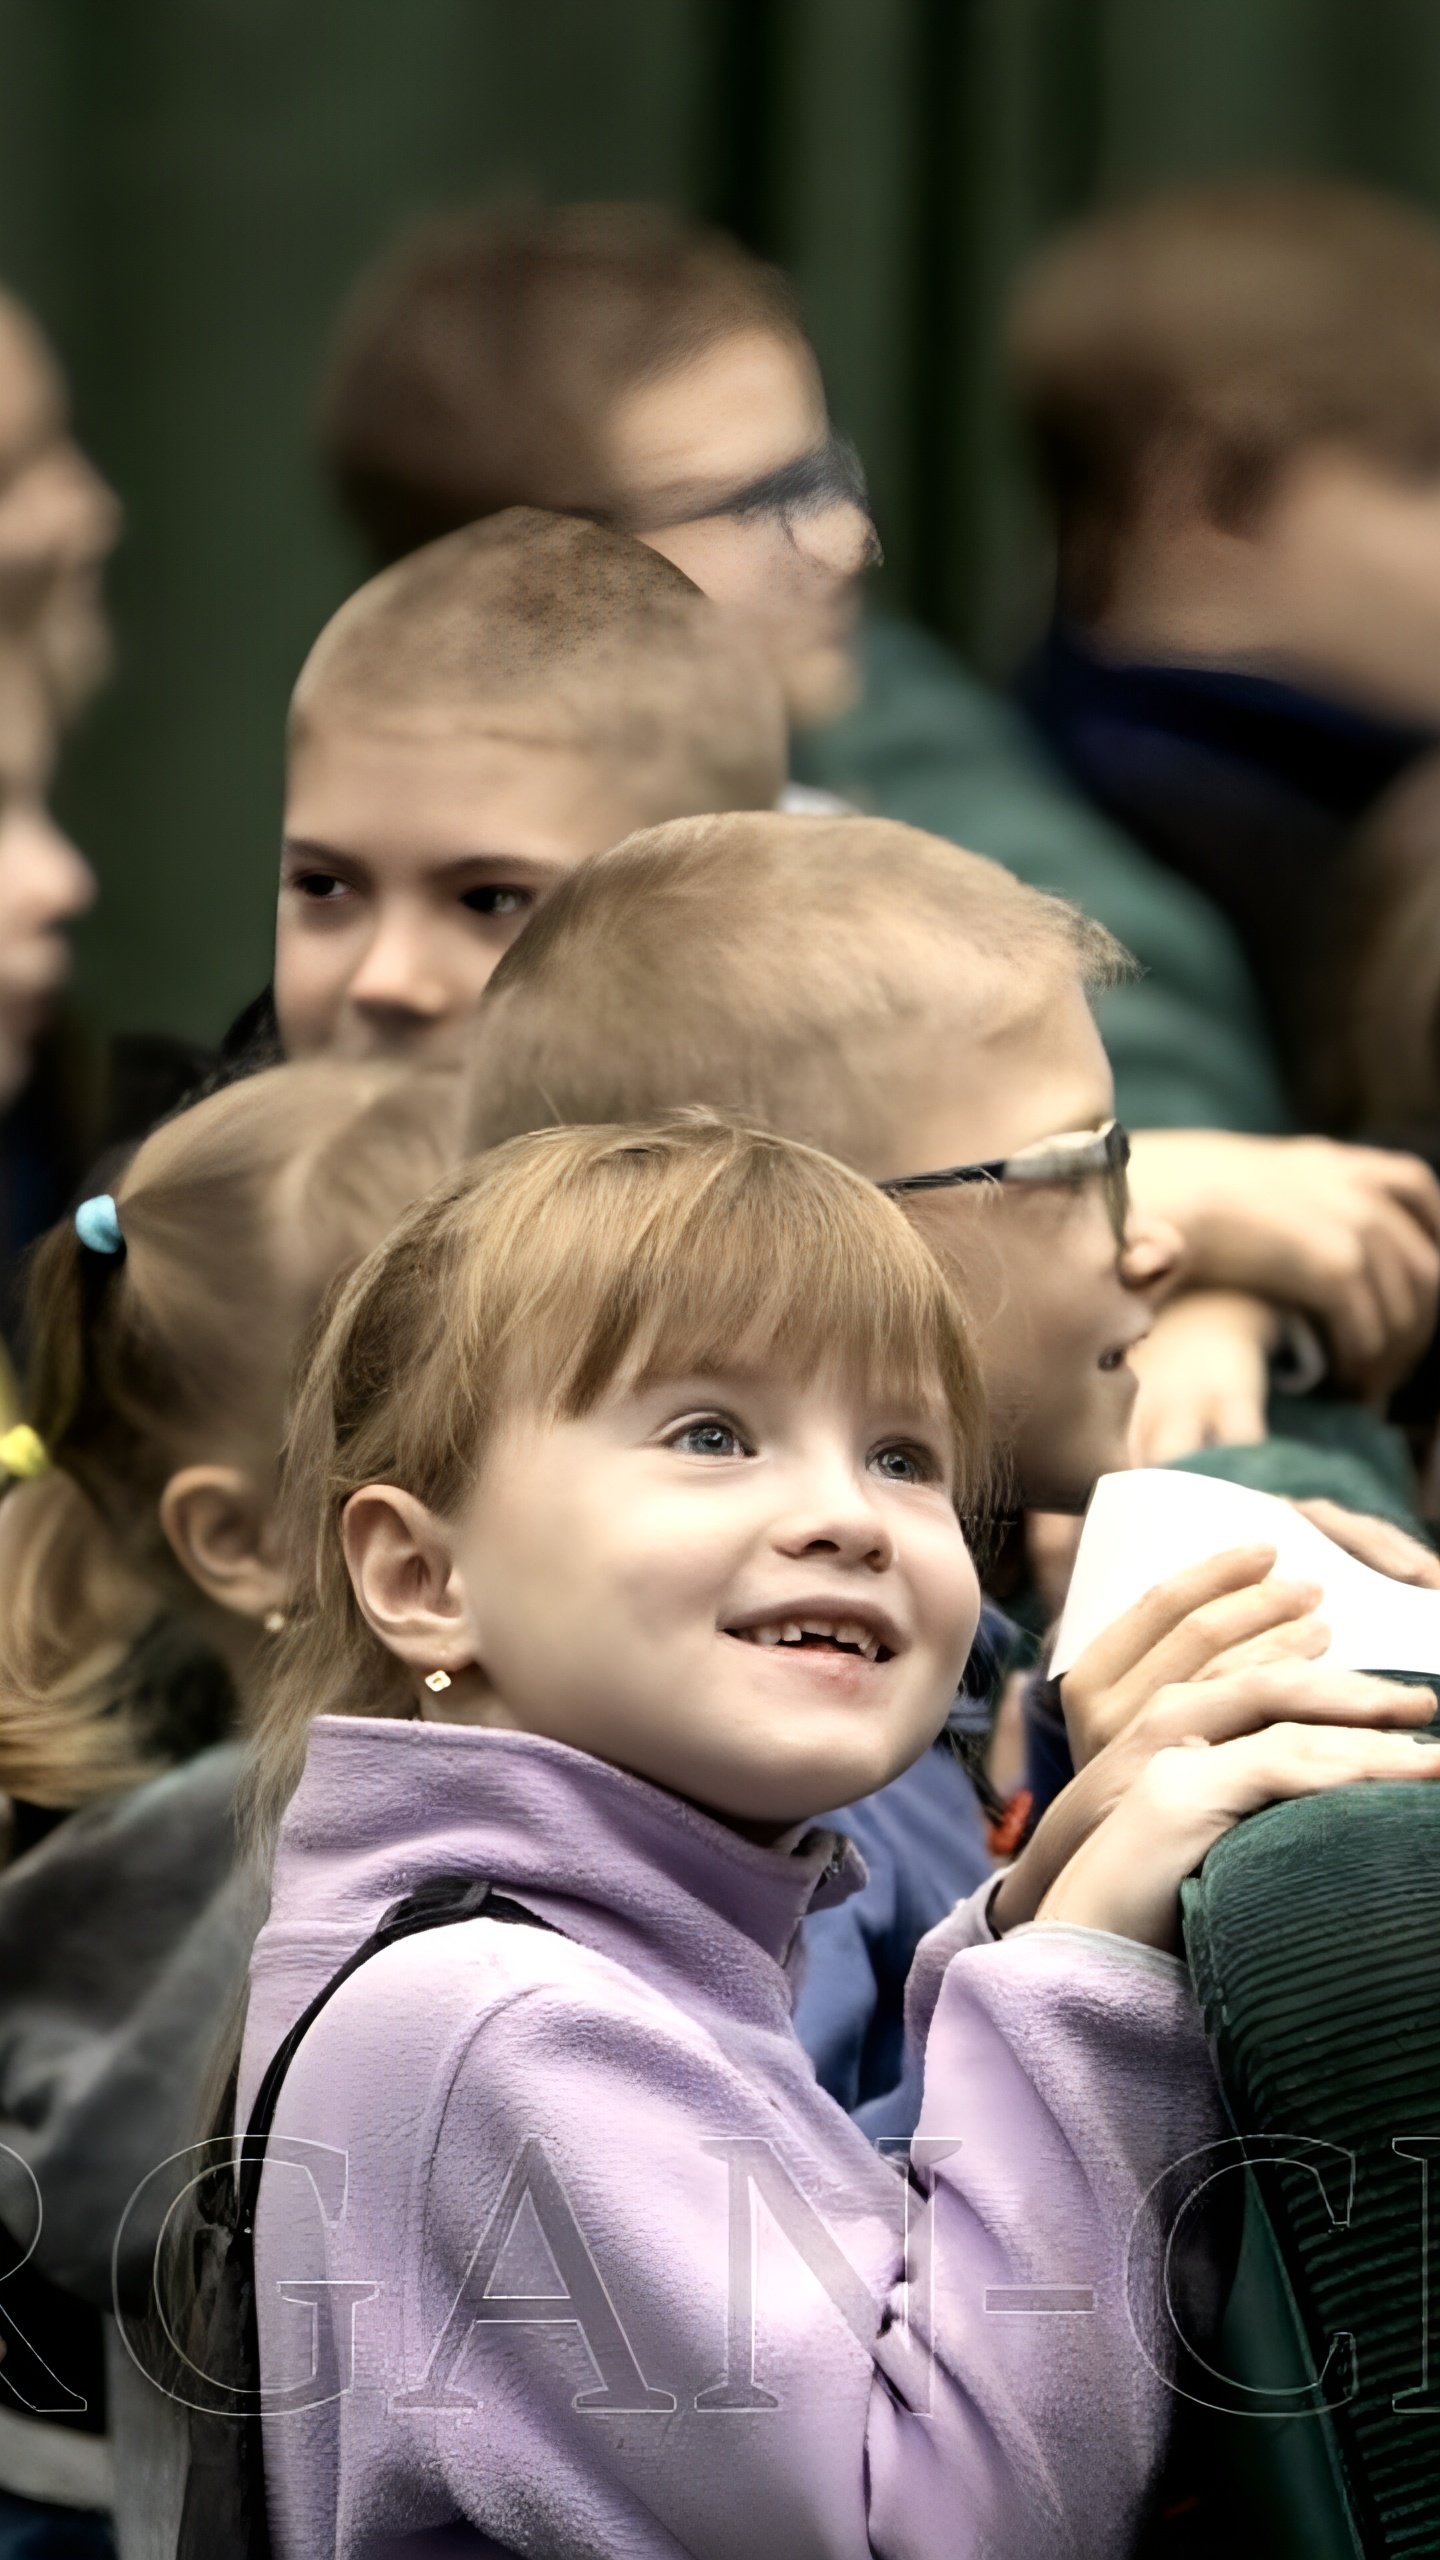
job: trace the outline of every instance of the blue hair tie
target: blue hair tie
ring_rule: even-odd
[[[121,1230],[115,1201],[110,1194],[92,1196],[82,1203],[74,1213],[74,1228],[82,1244],[94,1253],[110,1257],[122,1255],[125,1249],[125,1240]]]

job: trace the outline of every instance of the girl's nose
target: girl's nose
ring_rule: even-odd
[[[894,1560],[894,1540],[884,1518],[859,1484],[829,1488],[806,1501],[802,1499],[774,1534],[778,1550],[794,1559],[811,1557],[884,1570]]]

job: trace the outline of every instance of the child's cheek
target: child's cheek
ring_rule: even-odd
[[[962,1661],[968,1655],[979,1621],[981,1598],[976,1567],[956,1523],[951,1531],[938,1529],[927,1556],[925,1607],[926,1623],[938,1650]]]

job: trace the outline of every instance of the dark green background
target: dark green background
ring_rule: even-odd
[[[32,300],[72,368],[82,433],[125,497],[130,529],[112,581],[123,654],[118,679],[70,753],[61,806],[103,875],[103,902],[83,932],[82,990],[107,1022],[210,1035],[266,974],[285,697],[299,659],[357,565],[306,458],[307,408],[315,362],[346,281],[400,221],[421,209],[519,182],[559,194],[665,196],[727,221],[797,274],[840,416],[867,452],[888,547],[888,592],[950,633],[979,666],[1003,669],[1037,609],[1041,570],[996,382],[995,319],[1017,256],[1071,208],[1157,181],[1246,167],[1340,170],[1440,200],[1440,0],[0,0],[0,272]]]

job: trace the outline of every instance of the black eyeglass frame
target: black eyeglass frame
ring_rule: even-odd
[[[872,531],[872,566],[881,557],[868,485],[858,450],[851,438],[832,426],[819,446],[739,487],[709,495],[701,503],[655,515],[648,510],[592,512],[592,519],[638,537],[726,517],[740,520],[773,514],[784,523],[838,504],[851,504],[864,516]]]
[[[1010,1156],[883,1180],[877,1187],[889,1195],[932,1192],[985,1182],[998,1186],[1042,1186],[1052,1184],[1077,1184],[1096,1174],[1104,1177],[1106,1202],[1117,1247],[1124,1247],[1130,1205],[1128,1175],[1131,1150],[1129,1132],[1118,1120],[1111,1120],[1095,1131],[1067,1133],[1041,1141]]]

